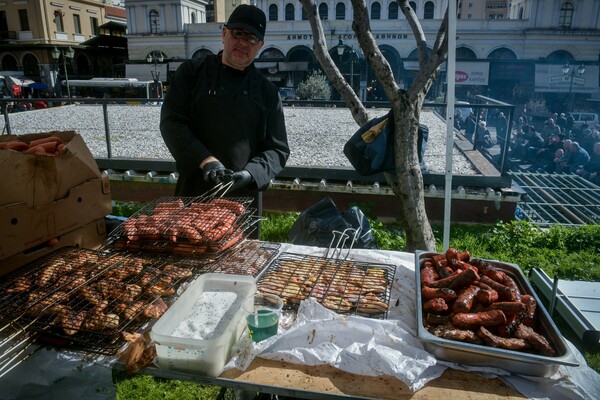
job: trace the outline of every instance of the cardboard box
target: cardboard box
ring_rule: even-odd
[[[7,259],[0,261],[0,276],[4,275],[57,250],[65,247],[72,246],[90,249],[97,249],[107,240],[105,219],[101,218],[60,236],[57,243],[53,246],[49,246],[45,243],[21,253],[14,255]]]
[[[9,150],[0,150],[0,193],[0,206],[15,203],[25,203],[30,207],[40,207],[65,197],[70,189],[92,179],[97,179],[101,178],[101,173],[93,156],[81,136],[73,131],[55,131],[43,133],[35,133],[23,135],[0,135],[0,142],[18,140],[26,142],[51,136],[58,136],[66,146],[65,152],[58,156],[50,156],[30,154]]]
[[[69,189],[63,198],[40,207],[32,208],[24,202],[0,206],[0,260],[22,253],[45,243],[51,239],[62,236],[98,219],[103,218],[112,212],[112,203],[108,176],[104,175],[99,179],[93,179]]]

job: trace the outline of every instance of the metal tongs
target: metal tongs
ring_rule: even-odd
[[[347,228],[341,232],[336,230],[332,231],[333,236],[331,241],[325,253],[325,258],[330,258],[341,261],[346,261],[353,247],[360,235],[362,228]],[[341,258],[345,247],[348,240],[350,240],[345,256]]]

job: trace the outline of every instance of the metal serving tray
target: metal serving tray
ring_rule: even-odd
[[[522,294],[528,294],[533,296],[537,302],[537,329],[540,333],[544,334],[558,354],[552,357],[517,351],[503,349],[445,339],[436,336],[427,331],[423,322],[420,274],[424,261],[439,253],[415,251],[416,300],[418,336],[422,342],[425,349],[439,359],[470,365],[492,367],[502,369],[517,374],[534,376],[549,377],[556,373],[560,365],[573,366],[579,365],[567,344],[544,307],[539,298],[517,265],[491,260],[486,260],[493,266],[515,280]]]

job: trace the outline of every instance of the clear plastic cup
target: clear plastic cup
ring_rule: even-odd
[[[256,294],[244,300],[243,309],[247,314],[246,318],[250,336],[254,342],[259,342],[277,334],[280,315],[283,305],[282,299],[278,296],[270,294]]]

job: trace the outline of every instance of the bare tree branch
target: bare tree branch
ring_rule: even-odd
[[[428,56],[427,51],[427,41],[424,33],[416,15],[414,11],[410,6],[407,0],[397,0],[398,5],[405,16],[413,32],[417,46],[418,51],[419,55],[419,64],[423,66],[426,61]]]
[[[353,116],[358,125],[363,125],[367,123],[369,118],[365,108],[355,92],[342,76],[341,73],[331,58],[328,51],[326,38],[320,20],[317,7],[314,0],[300,0],[309,20],[314,40],[313,45],[313,51],[329,80],[345,101]]]
[[[388,99],[392,99],[399,88],[394,76],[390,65],[381,52],[371,31],[367,8],[364,0],[352,0],[352,4],[354,11],[354,21],[352,26],[358,40],[360,48],[362,49],[366,59],[377,79],[381,84]]]

